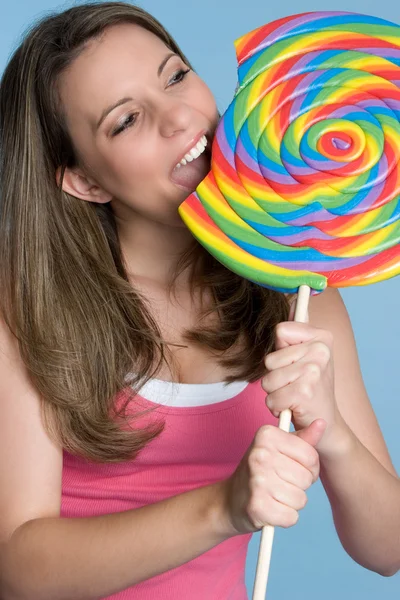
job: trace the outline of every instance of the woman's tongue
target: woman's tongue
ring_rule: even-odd
[[[183,166],[183,165],[173,170],[171,176],[171,180],[176,184],[186,189],[190,193],[194,191],[202,180],[204,179],[209,172],[210,168],[210,157],[206,151],[197,158]]]

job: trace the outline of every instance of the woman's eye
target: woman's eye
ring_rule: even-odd
[[[132,113],[128,115],[127,115],[119,125],[113,130],[112,135],[115,136],[131,126],[136,122],[137,117],[137,113]]]
[[[185,77],[191,70],[189,68],[185,70],[183,69],[178,70],[177,72],[173,74],[168,83],[169,85],[173,85],[182,82]]]

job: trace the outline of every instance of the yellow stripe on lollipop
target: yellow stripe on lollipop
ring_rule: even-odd
[[[400,76],[400,68],[395,66],[393,63],[382,57],[376,56],[371,54],[367,56],[360,56],[356,58],[350,58],[344,62],[342,66],[345,68],[365,71],[370,72],[376,70],[382,70],[389,69],[393,71],[399,70],[399,78]]]
[[[225,196],[247,208],[250,208],[257,213],[264,214],[264,212],[252,198],[251,198],[243,186],[240,190],[237,185],[232,185],[231,181],[221,169],[214,167],[214,174],[217,184],[221,191]]]
[[[383,208],[379,207],[368,212],[359,214],[355,214],[353,220],[355,224],[351,225],[348,224],[352,222],[347,220],[346,224],[341,227],[334,228],[334,235],[337,237],[351,237],[358,236],[360,232],[364,231],[379,218],[382,209]]]
[[[208,245],[243,265],[265,273],[271,273],[278,276],[287,277],[293,277],[293,272],[292,270],[277,266],[251,255],[232,242],[226,235],[219,231],[217,235],[213,234],[211,228],[204,226],[200,220],[193,217],[191,211],[186,210],[183,215],[186,223],[195,236],[202,240],[202,242]],[[307,276],[308,272],[300,270],[296,272],[296,276]]]
[[[212,206],[214,210],[218,212],[223,218],[240,227],[244,230],[250,232],[254,232],[254,230],[234,212],[225,199],[225,197],[214,188],[207,184],[207,180],[203,180],[199,185],[197,189],[199,197],[205,202]]]
[[[384,250],[383,244],[391,235],[396,228],[398,228],[398,224],[394,223],[380,230],[369,234],[361,235],[351,248],[346,250],[342,248],[337,251],[330,251],[326,250],[325,253],[329,256],[334,256],[346,258],[365,256],[377,253],[377,248],[380,248],[380,251]]]

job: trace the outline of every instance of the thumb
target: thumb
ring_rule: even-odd
[[[305,428],[295,432],[295,435],[309,444],[315,448],[322,438],[324,433],[326,429],[327,423],[322,419],[316,419],[309,425]]]

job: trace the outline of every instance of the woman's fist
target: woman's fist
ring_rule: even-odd
[[[265,360],[267,374],[262,380],[262,387],[267,392],[266,405],[276,417],[285,409],[290,409],[292,413],[292,419],[296,430],[305,428],[317,419],[322,418],[327,424],[327,435],[323,438],[325,442],[331,429],[342,421],[336,404],[334,390],[334,376],[332,355],[333,345],[333,335],[328,331],[315,328],[308,324],[293,322],[285,322],[278,325],[276,331],[276,351],[268,355]]]
[[[267,525],[286,527],[294,526],[298,519],[298,513],[306,505],[307,497],[305,492],[319,477],[319,457],[314,447],[322,437],[325,429],[324,420],[317,420],[301,431],[294,433],[287,433],[273,426],[264,426],[257,432],[254,441],[233,475],[227,481],[227,504],[231,524],[237,533],[253,532]]]

